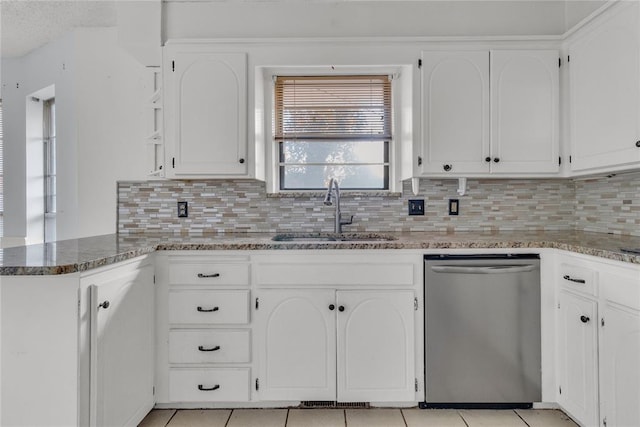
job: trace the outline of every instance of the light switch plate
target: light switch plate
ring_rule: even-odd
[[[178,210],[178,217],[188,217],[188,202],[186,201],[179,201],[177,202]]]
[[[459,199],[449,199],[449,215],[459,215]]]

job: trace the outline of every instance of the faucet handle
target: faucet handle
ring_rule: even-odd
[[[340,224],[343,225],[349,225],[353,223],[353,220],[354,216],[352,215],[348,216],[349,219],[347,220],[343,220],[341,214],[340,220]]]

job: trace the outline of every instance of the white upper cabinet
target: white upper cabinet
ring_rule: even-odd
[[[558,52],[554,50],[499,50],[495,51],[431,51],[422,53],[422,143],[418,156],[418,174],[422,176],[449,175],[453,177],[498,174],[514,176],[556,174],[559,169],[559,85]]]
[[[445,173],[462,174],[489,173],[489,164],[484,160],[489,154],[490,130],[489,123],[489,51],[471,51],[439,52],[422,52],[422,152],[419,173],[425,175]]]
[[[508,174],[537,173],[557,173],[559,169],[559,79],[558,52],[554,50],[532,50],[504,51],[491,51],[491,172]]]
[[[570,105],[571,172],[585,173],[636,168],[640,165],[640,26],[638,2],[620,2],[605,13],[600,19],[583,30],[569,43]]]
[[[241,177],[248,175],[247,143],[247,58],[245,53],[217,53],[187,49],[181,49],[180,45],[169,45],[165,50],[165,65],[164,69],[166,82],[165,118],[167,143],[166,148],[166,176],[172,178]]]

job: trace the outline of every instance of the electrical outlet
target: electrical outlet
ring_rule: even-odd
[[[425,215],[424,206],[424,200],[422,199],[416,199],[412,200],[408,200],[408,215]]]
[[[179,201],[177,202],[178,210],[178,217],[188,217],[188,202],[186,201]]]
[[[449,215],[459,215],[459,199],[449,199]]]

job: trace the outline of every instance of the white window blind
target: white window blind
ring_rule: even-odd
[[[274,138],[279,147],[279,161],[280,189],[318,189],[326,186],[330,178],[336,178],[343,189],[388,189],[389,163],[389,145],[392,139],[392,102],[390,77],[385,75],[358,75],[354,76],[280,76],[275,79]]]

